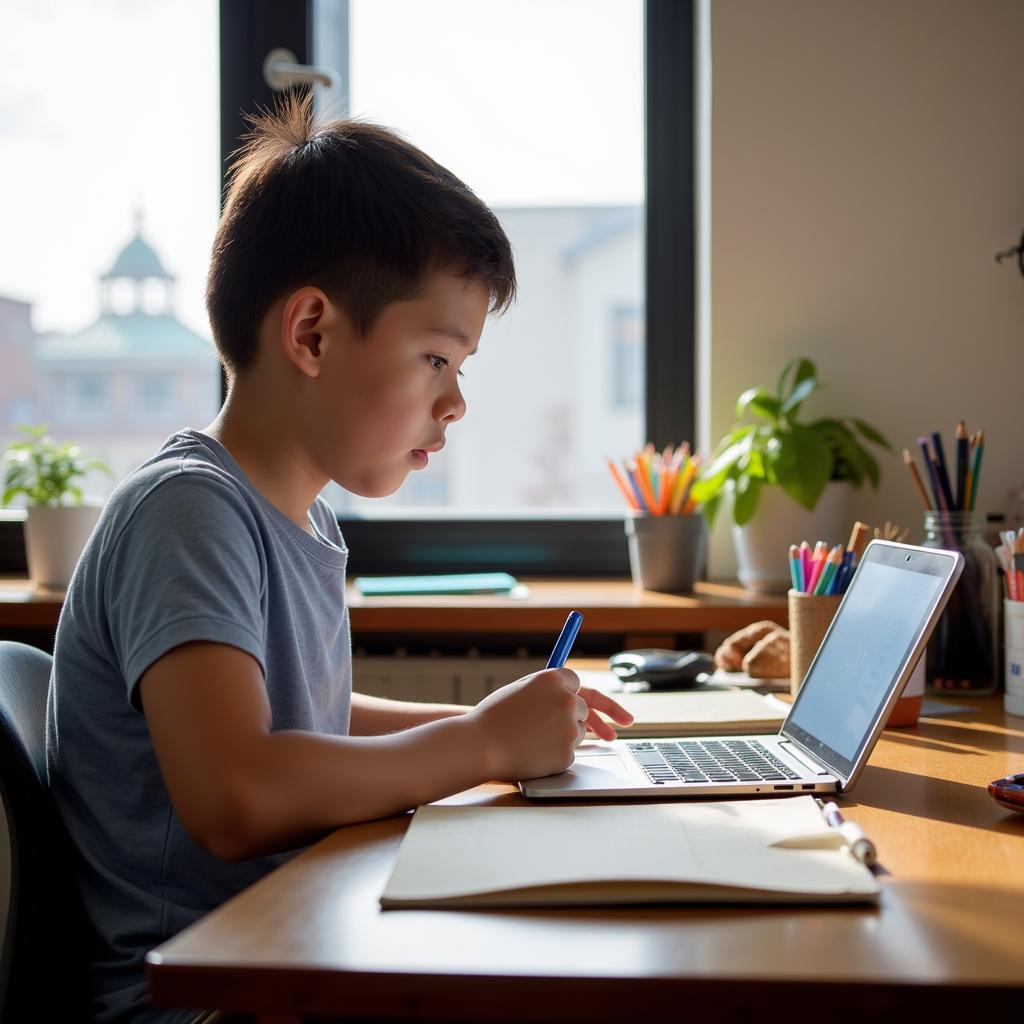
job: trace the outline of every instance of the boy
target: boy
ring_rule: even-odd
[[[334,517],[318,494],[329,480],[366,497],[388,495],[445,443],[446,430],[466,412],[458,381],[463,361],[475,351],[487,315],[510,304],[516,285],[509,243],[492,212],[449,172],[384,128],[352,122],[315,125],[310,100],[288,99],[277,113],[259,117],[235,165],[211,260],[206,305],[230,386],[223,410],[203,431],[183,430],[117,488],[76,570],[59,624],[48,718],[49,773],[59,810],[74,842],[80,887],[96,940],[91,962],[94,991],[90,1013],[96,1021],[177,1021],[189,1016],[147,1009],[142,968],[145,953],[331,828],[400,812],[490,779],[515,779],[562,771],[588,726],[603,738],[615,735],[598,710],[626,725],[629,714],[566,670],[540,671],[504,687],[473,708],[391,702],[351,693],[351,646],[344,592],[346,549]]]

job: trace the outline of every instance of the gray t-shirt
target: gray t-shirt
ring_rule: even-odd
[[[139,705],[137,686],[146,669],[169,650],[190,641],[224,642],[252,654],[262,668],[275,730],[303,730],[342,735],[348,734],[351,690],[351,640],[344,590],[347,551],[331,509],[319,498],[308,512],[315,537],[287,518],[252,486],[225,447],[199,431],[187,430],[172,436],[155,456],[125,479],[113,493],[76,569],[58,625],[47,724],[48,770],[57,805],[76,847],[80,889],[100,942],[92,963],[95,1021],[171,1022],[191,1015],[145,1008],[144,954],[287,859],[290,853],[230,864],[217,858],[189,839],[171,805]]]

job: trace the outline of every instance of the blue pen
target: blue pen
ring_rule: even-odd
[[[571,649],[582,622],[582,613],[578,611],[571,611],[556,641],[552,653],[545,668],[563,668]]]
[[[851,550],[847,550],[844,554],[842,564],[833,579],[829,592],[831,594],[844,594],[855,568],[855,553]]]

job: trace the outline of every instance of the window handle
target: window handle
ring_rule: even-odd
[[[332,69],[298,63],[295,54],[286,48],[275,48],[266,55],[263,64],[263,76],[266,84],[276,91],[284,91],[296,85],[311,84],[320,84],[329,89],[337,88],[340,83],[340,75]]]

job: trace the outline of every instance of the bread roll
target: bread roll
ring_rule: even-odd
[[[770,632],[760,639],[742,660],[742,670],[753,678],[788,678],[790,674],[790,639],[788,631],[779,628]]]
[[[717,650],[714,656],[715,663],[720,668],[727,671],[741,671],[743,658],[753,647],[757,642],[772,631],[781,629],[779,624],[768,620],[764,620],[745,627],[729,636]]]

